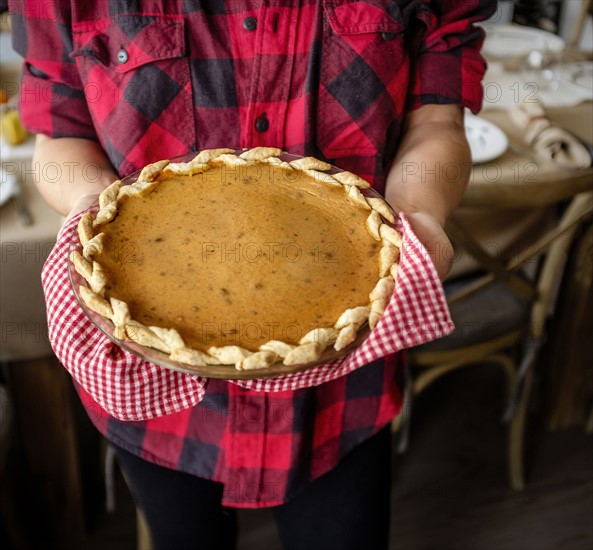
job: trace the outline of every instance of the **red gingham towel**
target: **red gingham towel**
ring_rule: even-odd
[[[57,242],[43,268],[42,280],[47,306],[50,342],[58,358],[73,377],[99,405],[117,419],[128,421],[138,421],[181,411],[198,403],[204,396],[207,378],[179,373],[154,365],[122,349],[95,328],[79,306],[70,286],[67,267],[70,244],[81,214],[69,219],[59,233]],[[405,216],[400,214],[395,225],[402,234],[403,242],[395,291],[379,323],[360,347],[344,358],[306,371],[268,379],[232,381],[240,386],[258,391],[283,391],[315,386],[342,376],[372,361],[401,350],[444,336],[452,331],[453,327],[442,286],[425,249],[412,231]]]

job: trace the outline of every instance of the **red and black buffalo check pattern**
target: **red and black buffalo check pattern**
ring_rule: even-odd
[[[21,95],[21,117],[29,130],[55,137],[78,137],[98,140],[122,177],[153,161],[205,148],[275,146],[296,154],[317,156],[366,177],[381,192],[396,149],[406,111],[430,103],[464,105],[477,112],[483,98],[480,83],[485,67],[478,50],[484,34],[472,24],[489,16],[496,8],[493,0],[274,0],[191,0],[78,2],[63,0],[11,0],[15,47],[25,58]],[[394,358],[371,364],[319,387],[271,393],[259,392],[222,381],[209,380],[203,400],[191,409],[140,422],[120,422],[101,409],[80,386],[79,392],[92,420],[108,439],[151,461],[225,483],[226,506],[268,506],[282,503],[309,482],[334,466],[346,452],[390,421],[402,404]]]

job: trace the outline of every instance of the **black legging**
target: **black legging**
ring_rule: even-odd
[[[351,451],[335,469],[320,477],[287,503],[272,509],[285,550],[386,550],[388,546],[390,496],[391,450],[390,430],[387,426],[377,434]],[[229,550],[235,548],[237,533],[236,509],[221,506],[222,485],[218,483],[155,465],[114,446],[118,461],[126,476],[136,501],[146,516],[155,550],[182,550],[194,548],[202,550]]]

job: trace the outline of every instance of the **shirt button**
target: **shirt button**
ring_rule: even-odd
[[[384,41],[389,41],[393,40],[396,36],[396,33],[390,32],[383,32],[381,35],[381,36]]]
[[[255,17],[246,17],[243,22],[243,26],[245,30],[250,31],[255,31],[257,27],[257,21]]]
[[[119,50],[117,55],[117,59],[120,64],[125,64],[128,60],[128,54],[126,50],[122,48],[122,49]]]
[[[269,126],[269,122],[265,114],[264,114],[257,118],[257,119],[255,123],[255,129],[259,132],[265,132],[268,130]]]

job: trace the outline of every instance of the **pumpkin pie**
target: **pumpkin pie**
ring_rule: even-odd
[[[368,323],[371,329],[377,324],[394,289],[402,236],[392,227],[393,213],[386,203],[370,190],[367,181],[312,157],[300,158],[284,155],[280,149],[260,147],[242,151],[231,149],[204,150],[188,162],[159,161],[145,167],[132,185],[115,182],[100,194],[98,210],[86,212],[78,224],[79,249],[71,252],[71,262],[88,284],[78,290],[87,307],[111,321],[115,338],[159,350],[173,361],[196,366],[233,364],[239,370],[260,369],[280,362],[293,366],[318,361],[326,349],[345,350],[356,340],[358,331]]]

